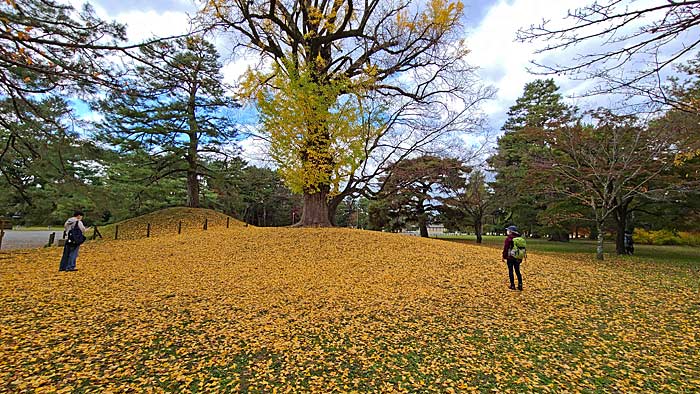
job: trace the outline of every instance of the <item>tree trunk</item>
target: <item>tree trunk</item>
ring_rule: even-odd
[[[199,186],[198,175],[196,171],[187,171],[187,206],[191,208],[198,208],[200,204],[199,199]]]
[[[476,220],[474,223],[475,232],[476,236],[476,242],[477,244],[481,244],[482,242],[482,225],[481,220]]]
[[[296,227],[332,227],[329,215],[329,203],[327,197],[328,193],[325,189],[314,193],[304,193],[304,198],[303,203],[302,214],[299,222],[294,225]]]
[[[603,230],[603,222],[598,222],[597,225],[597,245],[596,256],[597,260],[604,260],[603,249],[603,243],[604,239]]]
[[[189,139],[188,148],[186,159],[188,163],[187,176],[187,206],[191,208],[198,208],[200,205],[199,197],[200,187],[198,178],[199,162],[198,155],[199,137],[198,133],[199,129],[196,117],[196,92],[194,88],[190,91],[187,111],[189,130],[188,135]]]
[[[417,210],[416,210],[420,235],[420,236],[425,238],[429,238],[427,226],[427,219],[424,208],[424,201],[422,200],[417,202]]]
[[[420,232],[420,236],[425,238],[429,238],[429,236],[426,222],[425,220],[421,220],[419,223]]]
[[[198,177],[198,140],[196,134],[192,133],[189,138],[190,139],[187,156],[188,169],[187,170],[187,206],[191,208],[199,208],[200,204],[199,198],[200,188]]]

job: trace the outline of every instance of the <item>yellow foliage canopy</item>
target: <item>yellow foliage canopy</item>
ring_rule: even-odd
[[[318,192],[320,186],[331,186],[331,194],[338,189],[340,183],[355,171],[366,158],[364,146],[381,128],[363,110],[361,97],[367,78],[354,82],[342,77],[320,82],[317,76],[308,68],[297,70],[290,60],[284,69],[277,67],[269,74],[249,70],[243,83],[242,96],[255,98],[260,114],[263,131],[270,143],[269,150],[270,157],[276,162],[281,176],[295,193]]]
[[[382,148],[386,146],[381,134],[403,117],[415,119],[436,115],[434,119],[414,128],[427,128],[426,133],[435,133],[427,140],[435,140],[450,129],[449,124],[467,121],[467,111],[453,114],[435,114],[438,107],[447,112],[441,103],[448,101],[461,102],[470,101],[473,84],[464,84],[470,69],[463,60],[466,51],[456,34],[463,11],[462,1],[432,0],[414,5],[373,0],[361,3],[339,1],[323,2],[280,1],[268,3],[209,0],[203,10],[204,16],[213,18],[221,28],[236,32],[244,45],[256,49],[272,68],[271,72],[249,71],[242,82],[242,96],[254,100],[260,111],[263,133],[270,145],[270,154],[290,188],[297,193],[332,195],[366,159],[369,152],[390,155],[401,149],[415,150],[415,146]],[[385,156],[377,162],[390,162]],[[401,143],[412,140],[397,138]]]

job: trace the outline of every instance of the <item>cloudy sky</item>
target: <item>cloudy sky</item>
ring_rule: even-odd
[[[548,59],[534,53],[539,46],[514,42],[517,29],[549,20],[562,23],[567,11],[589,4],[592,0],[477,0],[465,2],[465,17],[463,22],[466,40],[471,51],[470,63],[480,68],[479,73],[485,83],[497,88],[496,98],[484,105],[483,109],[488,116],[491,130],[497,133],[504,121],[506,111],[522,93],[525,83],[538,78],[527,71],[530,60],[566,63],[571,59],[572,53],[549,53]],[[115,20],[127,24],[129,40],[138,41],[154,36],[174,35],[187,30],[189,16],[196,14],[196,7],[192,0],[91,0],[90,2],[102,18]],[[555,78],[565,96],[573,96],[586,90],[586,82]],[[224,74],[227,82],[235,82],[239,76],[254,59],[244,60],[225,65]],[[585,109],[594,106],[589,101],[572,99],[572,103]],[[637,0],[635,4],[652,2],[657,0]],[[76,6],[85,1],[69,0]],[[221,53],[227,48],[220,48]]]

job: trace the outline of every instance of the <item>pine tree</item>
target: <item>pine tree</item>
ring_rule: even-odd
[[[476,241],[478,244],[482,243],[483,226],[486,217],[490,209],[494,203],[492,196],[492,192],[486,182],[485,174],[482,171],[478,170],[471,173],[467,181],[448,186],[448,197],[439,198],[443,204],[439,209],[445,227],[463,231],[468,227],[473,227],[476,237]]]
[[[496,202],[512,213],[512,219],[530,234],[539,230],[538,214],[546,208],[546,204],[542,198],[537,196],[537,186],[528,182],[529,160],[532,149],[542,149],[542,143],[527,131],[539,129],[552,129],[572,121],[576,113],[576,109],[564,103],[558,87],[552,79],[534,81],[526,84],[522,95],[508,111],[508,117],[503,127],[504,135],[499,138],[496,153],[488,161],[496,174],[496,178],[492,185],[494,189]]]
[[[394,227],[390,223],[411,223],[417,225],[422,237],[428,237],[428,225],[437,208],[438,194],[453,185],[464,183],[464,178],[470,170],[464,163],[457,159],[432,156],[428,155],[402,161],[396,164],[388,178],[384,182],[384,188],[378,197],[382,204],[375,204],[375,213],[387,219],[387,227]],[[386,211],[384,213],[378,212],[380,208]]]
[[[135,67],[133,75],[123,81],[124,88],[120,91],[114,91],[105,99],[100,101],[97,108],[104,113],[105,118],[98,126],[101,138],[125,151],[141,148],[151,153],[150,165],[155,169],[154,180],[185,174],[187,191],[187,207],[199,207],[200,178],[214,175],[201,158],[202,154],[213,156],[226,154],[227,144],[231,145],[236,132],[229,112],[238,105],[225,94],[218,54],[213,45],[202,38],[193,36],[146,46],[141,49],[143,64]]]

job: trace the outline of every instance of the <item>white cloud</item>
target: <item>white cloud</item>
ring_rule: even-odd
[[[122,7],[123,11],[113,12],[106,9],[114,5],[107,0],[105,5],[95,1],[90,2],[96,13],[100,18],[106,21],[115,21],[127,25],[127,38],[131,43],[140,42],[155,37],[164,37],[182,34],[188,32],[190,18],[188,13],[194,14],[197,10],[194,3],[188,0],[176,0],[167,8],[157,9],[153,7],[146,8],[133,6],[129,10],[126,4]],[[79,10],[86,0],[68,0],[69,4]]]
[[[233,86],[237,85],[241,76],[250,68],[255,69],[259,66],[260,60],[252,56],[248,56],[246,57],[235,58],[223,65],[222,71],[224,82]]]
[[[252,136],[248,136],[248,137],[238,142],[238,145],[241,149],[241,157],[250,165],[274,169],[275,165],[268,156],[267,151],[267,146],[266,142],[258,137]]]
[[[127,36],[130,42],[139,42],[154,37],[164,37],[188,33],[190,25],[189,22],[189,17],[186,12],[169,11],[159,12],[154,10],[146,11],[137,11],[136,10],[118,14],[114,19],[127,24]]]
[[[538,23],[545,19],[559,20],[566,15],[567,10],[582,6],[582,0],[560,0],[555,2],[547,0],[521,0],[509,1],[501,0],[490,9],[475,29],[471,31],[467,38],[467,43],[472,52],[469,54],[470,62],[480,67],[479,73],[486,83],[499,89],[495,99],[485,104],[483,109],[492,119],[492,127],[498,128],[508,109],[522,93],[524,84],[538,78],[527,71],[531,60],[543,60],[545,56],[533,54],[542,45],[515,42],[517,30]],[[578,87],[570,87],[569,81],[555,78],[560,86],[565,85],[573,91],[578,91]]]
[[[483,109],[489,116],[492,129],[499,129],[505,120],[507,111],[522,94],[525,84],[543,76],[535,75],[528,72],[531,61],[547,65],[573,64],[575,57],[609,49],[612,44],[599,40],[588,40],[581,45],[564,50],[535,54],[537,50],[552,42],[521,43],[515,41],[517,30],[540,25],[544,21],[552,21],[548,24],[550,28],[570,26],[576,21],[571,18],[566,18],[569,12],[591,4],[591,0],[499,0],[486,12],[484,17],[466,38],[472,52],[469,59],[471,63],[481,68],[479,73],[485,82],[497,88],[498,92],[494,100],[484,104]],[[580,97],[595,86],[599,82],[595,80],[579,80],[563,76],[554,76],[555,83],[560,86],[562,94],[570,104],[576,105],[585,110],[600,106],[614,108],[628,104],[621,95],[598,96],[585,98]],[[656,12],[648,14],[628,24],[624,30],[616,32],[617,37],[636,31],[641,27],[663,17],[663,13]],[[645,8],[659,4],[657,0],[628,1],[634,9]],[[638,59],[619,70],[625,73],[634,73],[640,67],[644,60]],[[677,46],[684,45],[683,37],[679,37]],[[592,31],[597,32],[603,26],[594,26]],[[663,77],[673,73],[670,69],[665,71]],[[620,6],[621,10],[627,2]],[[591,33],[583,31],[579,34]]]

